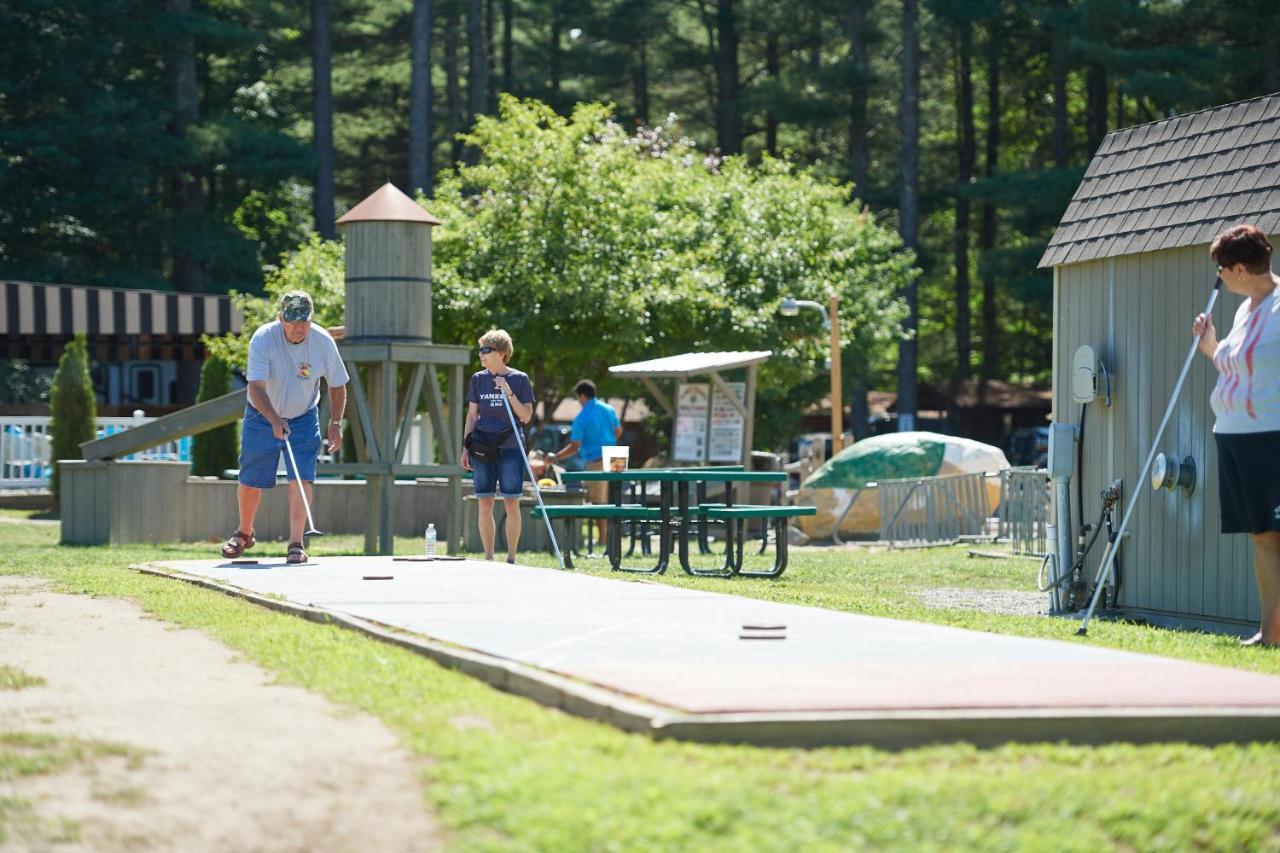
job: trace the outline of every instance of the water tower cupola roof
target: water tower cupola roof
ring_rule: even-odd
[[[421,222],[430,225],[438,225],[442,223],[392,184],[388,182],[358,204],[337,220],[337,224],[342,225],[362,221],[400,221]]]

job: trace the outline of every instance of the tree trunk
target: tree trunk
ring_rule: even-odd
[[[494,0],[485,0],[485,13],[484,17],[485,27],[486,71],[486,112],[492,113],[496,111],[497,97],[495,34],[497,18]]]
[[[717,87],[716,115],[717,119],[717,144],[722,154],[727,155],[740,153],[742,132],[739,99],[739,37],[737,29],[736,0],[717,0],[716,27],[718,38],[718,57],[716,65]]]
[[[427,197],[433,196],[431,107],[432,103],[431,74],[431,0],[413,0],[411,59],[409,170],[409,186],[411,194],[421,191]]]
[[[1055,164],[1061,167],[1069,165],[1067,96],[1068,56],[1068,40],[1069,34],[1066,19],[1067,13],[1064,0],[1057,0],[1052,4],[1050,65],[1053,91],[1053,145]]]
[[[1107,72],[1104,66],[1095,63],[1088,66],[1086,73],[1086,125],[1088,154],[1091,158],[1100,145],[1107,131],[1107,114],[1109,102]]]
[[[172,213],[178,228],[170,247],[173,287],[179,292],[202,292],[206,286],[202,260],[186,242],[199,225],[205,208],[204,192],[196,153],[188,145],[188,130],[199,120],[199,92],[197,83],[195,46],[189,19],[192,13],[192,0],[167,0],[166,11],[175,20],[177,33],[169,49],[169,69],[174,101],[174,114],[169,130],[177,142],[183,159],[171,181]],[[179,361],[173,402],[192,403],[198,390],[200,363],[189,360]]]
[[[955,226],[953,244],[956,275],[955,307],[956,313],[957,367],[955,374],[957,380],[967,379],[971,374],[971,354],[972,350],[970,300],[969,240],[971,201],[967,194],[969,185],[974,173],[976,154],[971,63],[972,45],[972,25],[967,19],[957,23],[957,77],[958,165]]]
[[[900,115],[901,135],[900,159],[901,181],[899,202],[901,238],[906,249],[916,251],[918,243],[919,74],[918,0],[903,0],[902,15],[902,35]],[[897,406],[900,430],[914,429],[917,406],[917,383],[918,343],[915,336],[918,328],[918,286],[914,277],[903,292],[908,311],[903,330],[911,337],[900,342],[899,350]]]
[[[633,71],[633,90],[635,102],[635,117],[636,121],[647,126],[649,125],[649,86],[648,79],[649,69],[648,65],[647,38],[642,37],[637,47],[637,53]]]
[[[169,71],[174,101],[174,112],[169,131],[178,141],[184,162],[172,177],[173,219],[185,226],[193,226],[204,210],[203,189],[194,152],[187,145],[188,130],[200,118],[194,40],[188,19],[192,13],[192,0],[167,0],[166,11],[175,20],[177,33],[169,48]],[[183,292],[201,292],[204,288],[204,274],[200,258],[193,254],[180,235],[170,248],[174,289]],[[179,235],[192,232],[194,227],[181,227],[176,230]]]
[[[313,95],[313,139],[316,157],[316,172],[313,199],[313,216],[317,233],[326,239],[336,239],[335,208],[335,154],[333,136],[333,103],[331,73],[332,0],[311,0]]]
[[[850,418],[848,426],[855,442],[869,437],[871,433],[868,399],[868,379],[870,372],[868,365],[860,353],[855,349],[845,361],[844,380],[849,389],[850,405]]]
[[[1000,135],[1000,68],[1002,36],[999,20],[990,23],[987,56],[987,122],[985,144],[985,176],[990,179],[997,172]],[[983,340],[983,354],[981,374],[984,381],[998,377],[998,339],[995,276],[989,269],[983,276],[982,336]],[[996,206],[988,200],[983,203],[980,237],[980,248],[984,254],[995,247],[997,235]]]
[[[551,0],[551,12],[548,36],[548,63],[549,75],[548,86],[550,94],[549,100],[554,109],[560,109],[559,99],[562,74],[562,41],[563,27],[559,0]]]
[[[514,92],[515,81],[513,43],[513,23],[514,13],[513,0],[502,0],[502,34],[503,56],[503,89],[507,92]]]
[[[460,80],[459,43],[459,21],[456,11],[451,9],[446,20],[445,31],[446,103],[451,151],[451,159],[453,163],[461,162],[463,154],[462,144],[458,136],[462,129],[462,96]]]
[[[850,120],[848,146],[850,176],[856,196],[865,200],[869,175],[869,154],[867,110],[870,81],[870,62],[868,41],[866,32],[869,0],[852,0],[849,9],[849,34],[852,69]]]
[[[777,34],[770,31],[766,38],[766,69],[770,82],[776,86],[779,80],[780,71],[779,44]],[[777,135],[778,123],[774,113],[771,109],[766,112],[766,127],[765,150],[772,156],[777,156]]]
[[[809,79],[816,90],[821,86],[822,72],[821,64],[823,41],[823,25],[825,14],[819,10],[815,9],[811,12],[809,39]],[[810,159],[818,159],[822,155],[817,151],[821,121],[809,121],[808,137],[810,146],[808,155]]]
[[[1263,29],[1261,57],[1261,74],[1263,87],[1262,92],[1275,92],[1280,90],[1280,35],[1276,34],[1275,29],[1280,23],[1280,18],[1273,17]]]
[[[466,27],[468,50],[468,110],[467,125],[473,127],[477,117],[485,112],[488,87],[488,67],[485,52],[484,27],[484,0],[468,0],[466,15]]]

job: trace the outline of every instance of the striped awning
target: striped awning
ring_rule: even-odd
[[[71,336],[83,332],[90,337],[136,335],[187,337],[241,331],[244,316],[225,295],[179,293],[9,281],[1,281],[3,292],[0,296],[0,329],[8,336]]]

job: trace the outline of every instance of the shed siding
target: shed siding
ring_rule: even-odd
[[[1157,493],[1137,479],[1190,345],[1189,323],[1206,302],[1215,271],[1204,245],[1106,259],[1058,267],[1056,318],[1054,411],[1058,420],[1080,425],[1080,407],[1071,400],[1070,360],[1078,346],[1090,344],[1113,375],[1113,407],[1108,409],[1101,398],[1089,405],[1085,423],[1083,471],[1085,521],[1094,522],[1100,509],[1099,491],[1117,477],[1123,480],[1124,505],[1138,501],[1119,557],[1122,569],[1119,603],[1127,610],[1236,623],[1258,619],[1259,606],[1247,536],[1220,536],[1216,454],[1211,431],[1214,418],[1207,401],[1217,375],[1208,360],[1196,357],[1159,449],[1180,459],[1192,455],[1197,467],[1196,490],[1189,498],[1180,491]],[[1241,299],[1223,290],[1215,310],[1215,324],[1224,335]],[[1105,546],[1102,542],[1093,551],[1087,570],[1091,578],[1098,571]],[[1073,524],[1079,526],[1073,485],[1072,494]]]

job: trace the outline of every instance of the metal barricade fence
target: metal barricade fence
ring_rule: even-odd
[[[879,537],[883,541],[895,544],[935,544],[955,541],[962,536],[978,536],[985,532],[990,510],[986,484],[991,477],[998,477],[1000,473],[972,473],[907,479],[878,481],[877,492],[881,519]]]
[[[1010,541],[1013,554],[1043,557],[1048,551],[1047,526],[1050,519],[1050,487],[1047,469],[1028,467],[1015,467],[1002,472],[999,539]]]

